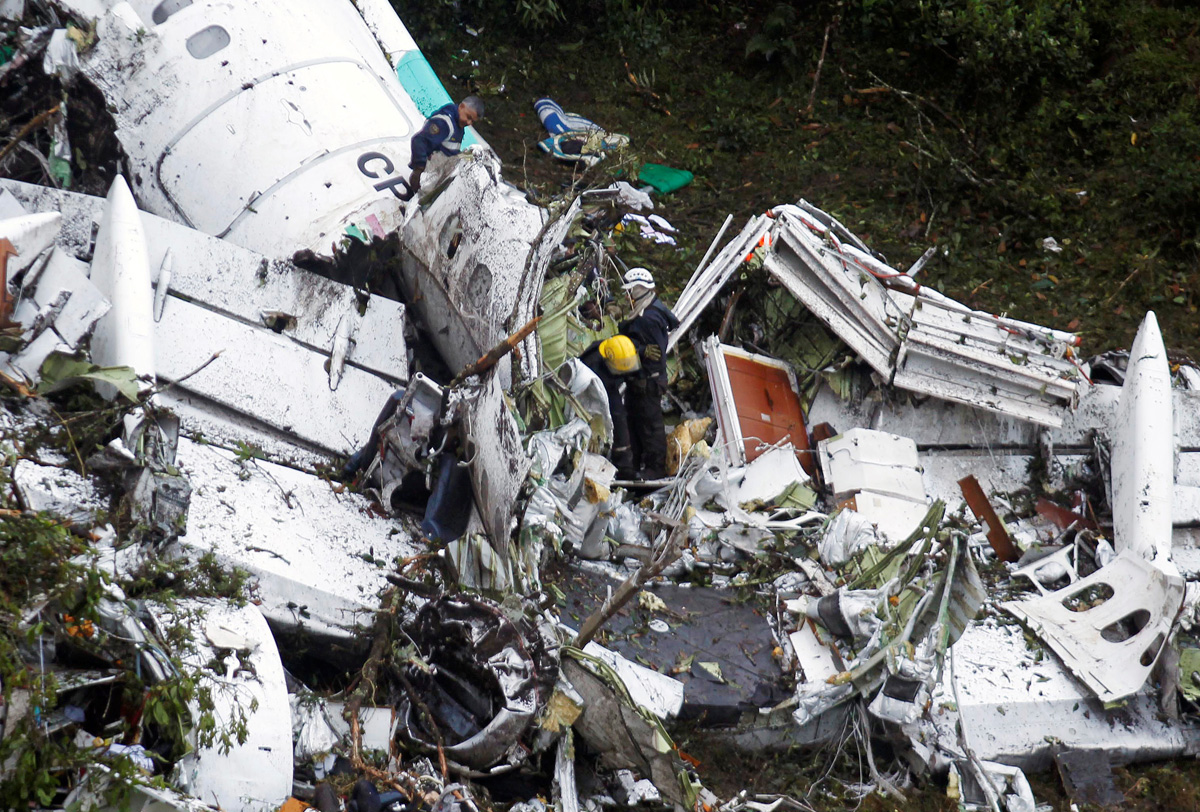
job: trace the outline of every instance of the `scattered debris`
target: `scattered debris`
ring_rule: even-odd
[[[381,0],[351,4],[243,5],[197,32],[198,9],[103,2],[96,23],[24,29],[0,82],[40,69],[39,79],[101,95],[133,187],[113,172],[106,197],[0,180],[0,254],[6,263],[0,307],[0,489],[6,748],[49,760],[32,775],[15,760],[0,770],[5,796],[46,808],[294,809],[303,804],[460,812],[631,807],[768,812],[803,808],[783,798],[718,800],[702,787],[703,770],[670,739],[675,723],[750,751],[857,739],[874,790],[899,797],[914,777],[937,779],[964,809],[1036,809],[1025,771],[1057,765],[1068,794],[1082,802],[1118,801],[1107,765],[1194,753],[1200,690],[1194,547],[1198,369],[1171,366],[1152,312],[1130,351],[1081,362],[1077,335],[970,309],[914,281],[925,259],[900,272],[831,215],[804,201],[771,208],[722,245],[723,227],[676,303],[669,349],[699,357],[710,386],[670,395],[669,476],[651,483],[617,478],[610,389],[578,356],[631,315],[609,239],[617,227],[670,243],[678,236],[643,190],[620,182],[537,207],[501,178],[499,158],[479,138],[417,202],[398,200],[404,138],[445,93],[401,23]],[[535,104],[556,155],[593,164],[624,140],[542,98]],[[69,186],[72,154],[59,108],[31,126],[50,129],[46,182]],[[690,181],[691,174],[647,164],[638,181],[664,194]],[[262,58],[211,74],[206,58],[252,46]],[[763,269],[769,295],[720,297],[728,280],[749,281]],[[257,29],[286,33],[261,46],[237,38]],[[94,4],[64,3],[62,13],[84,20]]]

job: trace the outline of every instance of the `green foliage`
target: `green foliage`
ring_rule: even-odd
[[[123,585],[126,595],[132,599],[149,598],[172,605],[180,598],[222,598],[243,606],[248,597],[248,573],[238,568],[228,569],[220,564],[213,553],[207,552],[196,559],[182,558],[167,560],[158,556],[149,557],[132,575],[130,582]]]
[[[62,522],[41,516],[5,517],[0,523],[0,613],[8,617],[19,617],[36,597],[53,598],[74,590],[77,582],[90,574],[90,570],[70,559],[85,550],[83,543],[71,535]]]
[[[777,62],[789,70],[794,69],[798,56],[796,23],[799,15],[794,6],[789,3],[780,3],[764,18],[759,31],[751,37],[745,48],[746,57],[758,56],[768,62]]]
[[[518,14],[522,25],[531,29],[538,30],[546,28],[565,20],[565,16],[558,0],[515,0]]]
[[[54,675],[39,668],[44,639],[56,639],[107,659],[120,655],[121,640],[107,637],[96,606],[109,592],[103,574],[88,561],[89,546],[50,516],[9,516],[0,521],[0,683],[8,715],[0,750],[0,762],[7,766],[0,780],[0,803],[5,808],[46,807],[56,800],[62,779],[96,761],[96,752],[76,747],[69,735],[46,735],[40,721],[55,709],[59,700]],[[189,622],[185,620],[166,631],[171,652],[172,677],[146,687],[130,672],[126,674],[125,695],[129,707],[143,707],[144,730],[170,742],[177,757],[195,745],[227,751],[248,736],[247,718],[256,709],[253,702],[233,702],[231,718],[218,718],[216,692],[229,689],[209,669],[188,667],[180,657],[186,652]],[[127,596],[170,601],[177,596],[245,596],[245,572],[225,572],[210,554],[191,564],[152,562],[126,588]],[[110,761],[102,796],[117,805],[128,792],[131,781],[147,781],[129,762],[119,758]],[[31,615],[31,606],[43,609]]]

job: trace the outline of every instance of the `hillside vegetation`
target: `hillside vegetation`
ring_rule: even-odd
[[[903,269],[933,244],[939,250],[918,279],[974,306],[1082,333],[1087,353],[1128,345],[1145,309],[1156,310],[1169,346],[1200,355],[1195,284],[1200,267],[1200,14],[1191,3],[1105,0],[864,0],[763,3],[632,2],[628,0],[461,0],[433,2],[396,1],[396,7],[452,93],[478,92],[491,106],[480,131],[501,154],[509,180],[545,195],[559,192],[579,171],[554,162],[535,147],[544,135],[531,101],[543,94],[631,139],[632,160],[603,162],[583,179],[597,184],[622,167],[647,160],[694,171],[694,184],[661,200],[657,211],[682,230],[681,251],[623,246],[679,284],[686,280],[729,212],[737,229],[753,213],[802,197],[833,213]],[[1053,238],[1062,251],[1046,250],[1044,238]]]

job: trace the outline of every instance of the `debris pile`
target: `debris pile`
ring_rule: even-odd
[[[720,799],[703,786],[704,770],[671,739],[682,728],[749,752],[857,741],[864,759],[857,791],[901,796],[914,784],[940,783],[965,809],[1035,809],[1025,772],[1055,765],[1080,801],[1111,798],[1110,765],[1194,753],[1200,685],[1196,608],[1197,368],[1170,365],[1152,312],[1129,353],[1084,359],[1076,335],[967,308],[895,269],[832,216],[805,201],[777,206],[710,251],[650,337],[638,319],[667,309],[648,269],[627,267],[610,247],[614,228],[671,231],[663,217],[629,217],[649,195],[620,183],[537,208],[501,179],[497,157],[482,143],[455,158],[444,180],[401,208],[380,176],[396,160],[374,151],[348,169],[380,182],[366,210],[340,191],[326,219],[293,223],[281,185],[251,197],[235,172],[205,176],[209,195],[158,172],[167,157],[181,178],[211,145],[197,134],[163,135],[180,100],[136,93],[140,61],[185,83],[173,46],[202,61],[229,46],[228,34],[179,35],[189,9],[163,4],[139,39],[137,10],[120,4],[80,47],[49,31],[22,39],[26,62],[40,47],[104,94],[123,95],[115,131],[142,178],[114,177],[106,197],[0,180],[0,245],[6,265],[0,300],[0,489],[4,706],[0,794],[13,805],[248,809],[462,810],[803,809],[810,799]],[[378,68],[386,53],[419,53],[390,11],[361,0],[350,38],[366,66],[391,78],[356,90],[378,96],[420,66]],[[593,130],[543,98],[542,121],[569,134]],[[256,92],[289,105],[299,92],[258,76]],[[224,139],[217,118],[192,122],[210,138]],[[316,26],[308,5],[292,33]],[[702,373],[708,388],[671,386]],[[405,113],[417,94],[378,114]],[[252,3],[229,14],[273,14]]]

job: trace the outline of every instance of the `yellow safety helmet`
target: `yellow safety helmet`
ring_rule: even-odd
[[[626,375],[639,371],[641,367],[640,361],[633,342],[629,337],[622,335],[616,335],[601,342],[599,346],[599,352],[610,372],[616,375]]]

